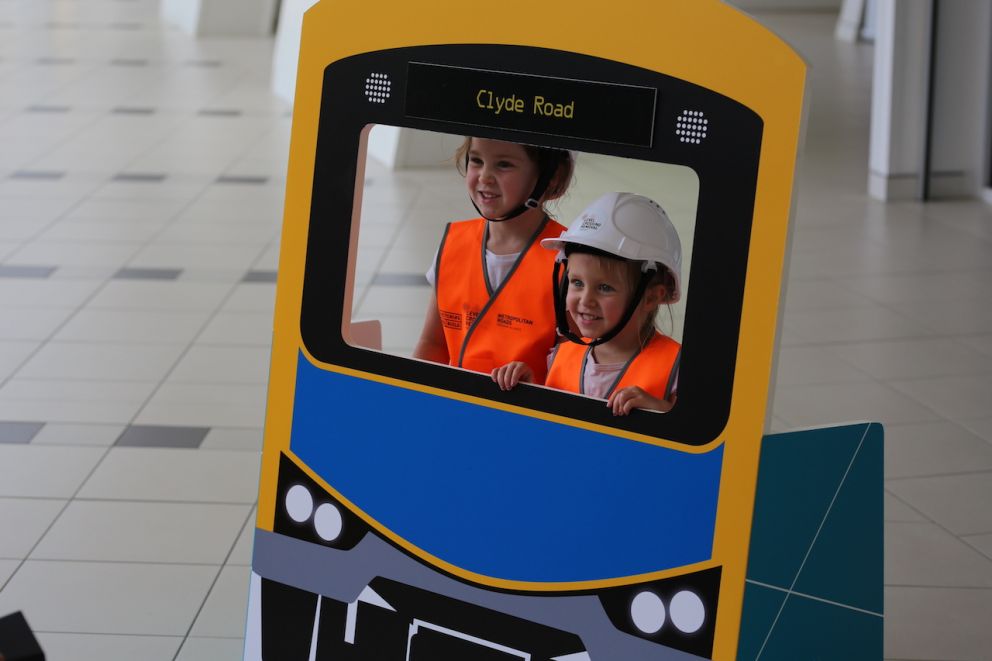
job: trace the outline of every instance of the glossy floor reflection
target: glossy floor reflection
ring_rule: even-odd
[[[289,108],[269,93],[271,40],[192,39],[159,22],[155,0],[0,0],[0,613],[24,609],[51,659],[223,660],[240,658],[289,130]],[[992,645],[992,406],[992,209],[977,201],[881,204],[865,195],[871,47],[833,41],[833,15],[782,12],[760,17],[800,49],[813,64],[807,144],[802,166],[773,415],[774,430],[866,419],[887,425],[887,657],[894,659],[987,659]],[[447,169],[393,173],[372,163],[368,172],[383,221],[362,237],[369,259],[358,272],[358,313],[388,319],[385,348],[407,352],[415,341],[428,291],[420,278],[439,233],[422,227],[468,213],[456,175]]]

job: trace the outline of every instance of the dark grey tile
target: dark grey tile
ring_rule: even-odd
[[[46,65],[66,65],[74,63],[75,59],[71,58],[57,57],[41,57],[36,60],[37,64]]]
[[[40,105],[33,105],[26,108],[26,112],[37,113],[65,113],[70,111],[70,106]]]
[[[209,68],[219,67],[223,65],[223,62],[219,60],[190,60],[185,63],[189,66]]]
[[[53,266],[27,265],[0,265],[0,278],[47,278],[59,267]]]
[[[78,29],[81,24],[73,22],[57,21],[50,21],[44,24],[46,28],[53,29]],[[44,58],[47,59],[55,59],[53,58]]]
[[[168,175],[161,173],[121,172],[113,176],[113,181],[122,182],[158,183],[164,181]]]
[[[117,106],[110,111],[114,114],[141,115],[153,115],[156,111],[154,108],[146,107]]]
[[[114,279],[158,280],[176,280],[181,273],[183,269],[173,268],[139,268],[123,267],[113,275]]]
[[[228,175],[222,175],[217,178],[215,183],[226,184],[239,184],[262,185],[268,182],[269,178],[266,176],[250,176]]]
[[[120,66],[141,67],[148,66],[149,62],[147,59],[139,58],[115,58],[110,61],[111,66]]]
[[[247,272],[246,272],[242,279],[242,282],[251,283],[274,283],[277,279],[277,272],[268,270],[252,270]]]
[[[13,444],[26,444],[30,442],[44,426],[45,423],[39,422],[18,422],[0,421],[0,443]]]
[[[129,425],[121,434],[115,442],[115,446],[144,447],[191,448],[198,448],[211,428],[206,427],[159,426],[154,425]]]
[[[430,285],[423,273],[377,273],[373,278],[371,285],[392,286],[408,286],[415,287]]]
[[[19,170],[12,173],[10,177],[14,179],[54,180],[59,180],[63,178],[66,173],[62,171],[45,171]]]
[[[109,24],[110,29],[127,30],[138,30],[143,28],[146,26],[142,23],[138,22],[113,22]]]
[[[244,113],[238,109],[213,108],[206,108],[199,110],[198,114],[202,116],[217,117],[238,117]]]

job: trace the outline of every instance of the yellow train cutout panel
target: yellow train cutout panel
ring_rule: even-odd
[[[294,117],[245,654],[245,660],[290,661],[296,659],[609,661],[758,658],[881,658],[881,430],[872,423],[764,437],[805,88],[806,65],[790,47],[746,15],[715,0],[620,2],[604,5],[510,2],[489,6],[449,2],[380,4],[323,0],[305,15]],[[566,298],[580,285],[576,267],[552,274],[558,228],[541,203],[562,193],[561,162],[575,167],[575,183],[556,209],[564,226],[608,190],[588,187],[612,181],[660,204],[682,247],[660,316],[675,353],[666,369],[677,376],[677,397],[664,394],[666,412],[636,409],[619,416],[601,399],[543,385],[543,372],[507,390],[495,383],[490,370],[548,317],[579,342],[586,338],[572,308],[555,311],[554,290]],[[439,220],[416,227],[423,262],[408,270],[431,271],[434,282],[425,330],[463,344],[440,355],[382,350],[379,324],[352,314],[376,254],[361,248],[377,217],[402,212],[365,180],[370,145],[401,135],[451,151],[468,180],[430,203]],[[488,259],[478,251],[505,228],[529,220],[537,224],[500,286],[467,273]],[[451,309],[450,293],[485,286],[481,310]],[[521,305],[542,305],[536,319],[502,310],[502,303],[513,297]],[[464,212],[464,197],[472,197],[481,218],[449,226]],[[517,183],[536,200],[508,201]],[[574,227],[600,229],[587,214]]]

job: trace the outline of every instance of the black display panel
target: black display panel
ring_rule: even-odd
[[[437,120],[472,126],[502,128],[541,134],[650,147],[652,142],[657,90],[650,87],[522,74],[415,62],[408,65],[406,84],[406,114],[410,117]]]
[[[653,71],[590,56],[538,48],[496,45],[440,45],[385,50],[351,56],[326,67],[319,121],[301,316],[301,334],[307,350],[318,360],[423,385],[691,445],[707,444],[723,431],[729,415],[736,364],[762,132],[761,117],[738,102],[697,85]],[[590,398],[542,388],[520,388],[504,392],[495,387],[489,376],[348,345],[341,333],[353,231],[357,233],[358,162],[369,125],[387,125],[451,133],[452,122],[407,115],[408,75],[411,62],[553,78],[574,78],[657,90],[650,147],[492,126],[465,127],[468,135],[686,166],[699,176],[699,195],[689,273],[677,405],[665,414],[640,411],[619,418]]]

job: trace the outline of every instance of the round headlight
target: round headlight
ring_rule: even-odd
[[[329,542],[338,538],[342,531],[343,527],[343,521],[342,516],[339,510],[334,504],[328,503],[324,503],[318,507],[314,516],[314,524],[317,534],[324,540]]]
[[[669,608],[669,612],[673,625],[682,632],[688,634],[698,631],[704,623],[705,617],[705,607],[699,596],[693,592],[684,589],[673,596]]]
[[[286,510],[291,519],[299,523],[308,520],[313,512],[313,498],[309,491],[303,485],[295,485],[289,489],[286,495],[285,502]]]
[[[643,591],[636,595],[631,603],[631,617],[634,624],[639,630],[646,634],[653,634],[658,632],[665,623],[666,615],[665,607],[660,597],[653,592]]]

